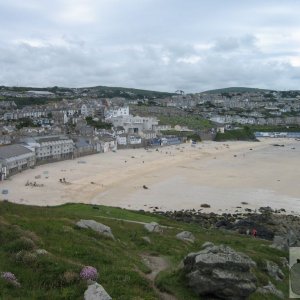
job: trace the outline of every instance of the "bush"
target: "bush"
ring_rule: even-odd
[[[2,272],[1,274],[1,278],[8,283],[9,283],[15,286],[19,287],[21,286],[16,277],[13,273],[9,272]]]
[[[72,271],[66,271],[63,275],[63,281],[68,284],[76,282],[80,279],[79,278],[78,274]]]
[[[15,253],[23,250],[32,250],[37,247],[36,246],[34,242],[30,239],[25,237],[22,237],[18,239],[7,244],[5,248],[7,251]]]
[[[23,263],[27,265],[33,265],[37,260],[37,254],[30,252],[22,250],[16,254],[16,261],[19,262]]]
[[[240,140],[245,141],[250,140],[254,140],[256,139],[254,133],[248,128],[250,127],[245,127],[244,129],[232,130],[225,131],[225,133],[222,133],[218,132],[215,138],[216,141],[237,140]]]
[[[81,270],[80,275],[81,279],[85,280],[89,280],[96,281],[98,277],[98,274],[97,269],[91,266],[86,266]]]

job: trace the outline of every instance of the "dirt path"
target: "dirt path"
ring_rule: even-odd
[[[118,218],[102,216],[97,216],[97,218],[101,218],[120,221],[131,223],[139,224],[143,225],[151,223],[152,222],[145,222],[130,220]],[[160,227],[165,228],[175,228],[171,226],[159,225]],[[180,230],[181,228],[175,227]]]
[[[170,266],[168,260],[163,257],[157,256],[152,256],[144,254],[143,256],[142,254],[142,258],[144,262],[152,271],[151,273],[145,275],[145,277],[151,281],[152,287],[156,292],[159,296],[159,299],[164,300],[177,300],[177,298],[173,295],[161,292],[155,285],[155,279],[158,274],[162,271],[167,270]]]

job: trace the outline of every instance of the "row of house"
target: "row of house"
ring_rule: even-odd
[[[209,119],[214,122],[224,124],[231,124],[236,123],[240,124],[261,125],[283,125],[300,124],[300,116],[274,117],[254,117],[235,115],[215,115],[209,118]]]
[[[292,138],[299,139],[300,137],[300,132],[255,132],[255,136],[258,138],[264,138],[268,137],[273,138]]]
[[[10,176],[29,168],[33,168],[36,165],[62,160],[71,159],[86,155],[97,153],[103,153],[117,150],[118,146],[126,146],[128,145],[132,147],[141,146],[156,146],[177,145],[184,141],[180,137],[169,136],[158,138],[153,138],[146,140],[137,135],[128,135],[120,135],[116,137],[112,136],[92,137],[69,137],[60,135],[54,136],[45,136],[25,138],[21,138],[19,144],[15,144],[3,146],[0,147],[0,180],[4,180]],[[121,139],[125,136],[125,141]]]
[[[14,144],[0,147],[0,179],[2,180],[21,171],[35,166],[35,165],[62,160],[70,159],[89,154],[111,151],[117,149],[117,144],[115,139],[110,137],[105,137],[100,140],[90,140],[83,137],[71,139],[69,137],[57,135],[58,136],[45,136],[26,138],[21,138],[19,144]]]

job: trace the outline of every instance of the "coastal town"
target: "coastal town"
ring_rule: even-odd
[[[282,92],[260,90],[227,92],[219,91],[185,95],[183,91],[168,95],[154,92],[146,97],[142,92],[105,89],[90,88],[80,89],[70,89],[58,88],[31,90],[27,88],[16,88],[0,87],[0,179],[3,180],[21,171],[44,163],[75,158],[90,154],[103,153],[120,149],[177,145],[186,141],[213,140],[218,133],[241,128],[246,125],[298,127],[300,123],[300,91]],[[289,134],[296,138],[300,137],[299,132],[286,132],[274,133],[258,131],[254,134],[259,137],[284,137]],[[189,124],[189,120],[195,119],[195,123]]]
[[[300,1],[222,1],[190,0],[154,1],[120,0],[0,1],[0,300],[201,300],[273,300],[300,299],[300,89]]]

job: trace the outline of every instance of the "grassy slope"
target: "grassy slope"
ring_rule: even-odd
[[[197,116],[190,115],[185,117],[183,116],[167,116],[159,115],[161,116],[157,116],[159,120],[159,124],[162,125],[170,125],[174,127],[174,126],[178,125],[182,126],[186,126],[190,129],[199,130],[212,127],[212,122],[208,120],[201,117]]]
[[[126,97],[126,93],[132,94],[133,98],[141,98],[145,97],[154,98],[168,97],[174,95],[175,93],[148,90],[131,88],[118,87],[100,86],[96,86],[94,87],[86,87],[78,88],[79,91],[89,90],[95,93],[99,93],[104,96],[111,96],[115,97],[122,96]],[[33,87],[10,87],[10,91],[23,92],[32,90],[39,91],[47,91],[55,93],[58,92],[68,92],[73,93],[74,90],[72,88],[60,87],[39,87],[41,88]],[[0,86],[0,89],[9,87]]]
[[[268,92],[273,90],[265,89],[254,88],[244,87],[227,87],[229,88],[225,88],[210,90],[202,92],[205,93],[209,94],[222,93],[236,93],[253,92]]]
[[[254,133],[249,129],[238,129],[236,130],[232,130],[226,131],[223,133],[218,132],[215,138],[215,141],[220,141],[235,140],[233,141],[239,140],[246,141],[250,140],[254,140],[256,139]]]
[[[280,263],[280,257],[288,254],[268,247],[269,242],[250,238],[233,233],[214,230],[205,230],[195,225],[180,223],[169,220],[163,217],[120,209],[100,206],[96,207],[78,204],[70,204],[57,207],[45,208],[17,205],[0,201],[0,271],[10,271],[14,273],[22,284],[22,288],[18,289],[11,287],[0,279],[0,299],[82,299],[86,286],[74,276],[67,276],[66,272],[78,274],[83,265],[93,265],[100,271],[100,282],[114,299],[147,299],[158,299],[150,284],[141,274],[150,271],[141,261],[140,254],[145,253],[164,256],[168,258],[172,264],[173,269],[159,275],[156,282],[160,289],[168,291],[176,295],[178,299],[187,300],[199,299],[186,287],[183,275],[176,268],[184,256],[190,252],[199,251],[203,242],[211,241],[217,244],[223,243],[252,257],[259,264],[256,272],[260,285],[267,283],[269,279],[262,268],[264,258]],[[77,229],[74,223],[80,219],[93,219],[111,227],[117,240],[113,241],[89,230]],[[165,230],[163,234],[147,233],[141,224],[130,223],[108,218],[116,218],[147,222],[156,221],[163,225],[173,226]],[[175,234],[183,230],[191,230],[196,237],[196,242],[191,245],[175,239]],[[34,241],[36,247],[46,249],[51,255],[33,257],[27,254],[33,246],[28,243],[28,238]],[[277,286],[287,294],[287,280]],[[23,249],[24,255],[21,261],[16,258],[16,253]],[[146,235],[151,238],[152,244],[145,243],[141,237]],[[260,295],[252,295],[251,299],[276,299],[271,297],[264,298]]]

